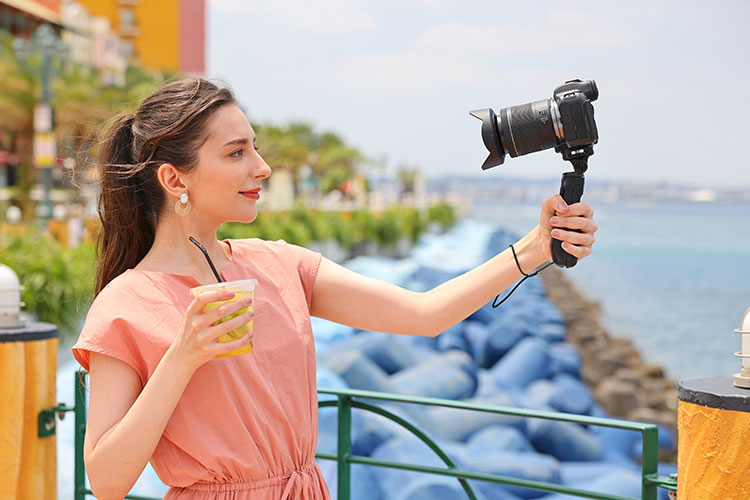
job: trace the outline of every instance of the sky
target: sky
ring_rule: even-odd
[[[505,160],[505,164],[484,172],[480,167],[487,154],[480,136],[480,123],[467,112],[486,107],[500,109],[552,97],[553,89],[571,78],[595,79],[601,96],[594,104],[599,137],[586,177],[590,180],[636,183],[664,183],[721,188],[750,188],[750,169],[746,158],[750,126],[750,3],[744,0],[680,1],[570,1],[563,3],[532,0],[318,0],[208,0],[207,78],[224,80],[234,90],[251,121],[282,125],[295,121],[307,121],[321,131],[333,131],[392,173],[401,166],[417,167],[427,176],[488,176],[552,180],[571,168],[551,149]]]

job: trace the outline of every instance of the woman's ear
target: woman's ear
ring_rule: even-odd
[[[183,182],[183,174],[177,170],[174,166],[168,163],[163,163],[158,167],[157,174],[157,178],[167,194],[176,198],[180,197],[181,193],[187,191],[187,187]]]

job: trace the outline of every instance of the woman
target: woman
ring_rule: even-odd
[[[171,487],[165,498],[329,499],[328,491],[314,459],[317,436],[317,408],[315,355],[310,320],[311,315],[363,329],[432,337],[461,321],[522,276],[519,268],[529,271],[550,259],[550,236],[563,240],[563,248],[581,260],[591,252],[596,226],[586,204],[566,205],[558,195],[543,202],[539,225],[514,245],[519,264],[508,250],[476,268],[423,294],[355,274],[314,252],[281,241],[267,242],[255,239],[217,241],[216,231],[224,221],[253,222],[262,181],[272,173],[255,146],[255,133],[230,91],[199,78],[167,84],[147,98],[134,115],[120,116],[109,132],[102,153],[100,208],[102,228],[95,299],[73,353],[90,375],[90,403],[84,455],[92,489],[99,499],[121,498],[130,490],[149,460],[162,480]],[[193,299],[188,289],[216,281],[200,250],[188,240],[190,235],[202,243],[225,281],[255,277],[259,282],[252,311],[212,327],[218,319],[247,307],[248,301],[231,301],[210,312],[202,312],[208,303],[231,298],[231,292],[210,292]],[[252,354],[215,358],[247,344],[251,336],[221,344],[217,337],[252,320],[257,337]],[[552,228],[579,229],[581,233]]]

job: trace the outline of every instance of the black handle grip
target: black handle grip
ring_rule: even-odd
[[[584,189],[584,178],[583,174],[572,172],[568,172],[563,174],[561,183],[560,194],[564,201],[569,205],[579,202],[582,196]],[[551,252],[553,262],[560,267],[569,268],[575,266],[577,262],[577,258],[563,250],[561,241],[553,238],[551,241]],[[570,231],[581,232],[580,230],[566,229]]]

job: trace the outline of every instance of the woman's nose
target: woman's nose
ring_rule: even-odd
[[[266,178],[270,176],[272,171],[270,167],[259,154],[260,161],[257,169],[254,175],[257,178],[262,179]]]

